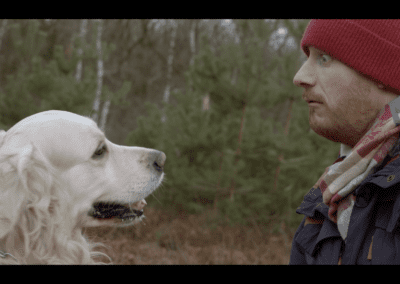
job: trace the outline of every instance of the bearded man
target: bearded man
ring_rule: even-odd
[[[308,58],[294,77],[294,84],[304,89],[303,96],[309,107],[309,123],[313,131],[329,140],[341,143],[339,158],[330,166],[307,194],[296,212],[305,216],[294,236],[289,264],[400,264],[400,161],[399,157],[400,151],[400,20],[312,20],[308,25],[301,42],[301,47]]]

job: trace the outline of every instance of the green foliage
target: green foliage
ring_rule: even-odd
[[[146,104],[147,116],[138,118],[137,128],[128,135],[125,144],[163,150],[167,156],[165,184],[154,194],[161,206],[178,208],[197,213],[215,208],[222,220],[245,223],[251,219],[260,222],[267,222],[272,218],[284,218],[292,226],[298,225],[300,217],[294,214],[304,195],[338,154],[338,147],[310,131],[308,121],[308,107],[301,99],[301,90],[293,85],[292,80],[301,63],[299,49],[281,48],[274,50],[269,43],[272,33],[280,26],[286,26],[289,33],[285,40],[292,36],[298,44],[307,21],[285,21],[235,20],[239,43],[226,43],[214,49],[206,35],[201,38],[194,64],[186,73],[187,89],[171,93],[171,103],[163,105],[167,120],[161,123],[162,113],[155,104]],[[97,53],[94,33],[85,45],[76,37],[73,53],[66,57],[62,46],[52,46],[53,53],[43,57],[41,51],[47,35],[41,30],[37,20],[31,20],[28,25],[13,24],[10,29],[12,45],[16,53],[15,60],[6,66],[11,66],[6,82],[0,89],[0,127],[5,129],[31,114],[50,109],[60,109],[85,114],[91,109],[96,89]],[[103,86],[101,100],[111,99],[112,104],[129,107],[129,103],[124,99],[132,86],[129,82],[124,82],[119,90],[112,92],[107,86]],[[81,58],[84,62],[82,78],[78,83],[75,78],[76,64]],[[115,45],[102,43],[104,60],[115,50]],[[283,128],[289,113],[288,103],[292,102],[289,135],[285,135]],[[208,93],[211,99],[210,110],[202,110],[203,97]],[[83,56],[78,55],[76,49],[83,47]],[[280,174],[275,175],[279,166]],[[242,137],[239,145],[240,132]]]
[[[37,20],[33,20],[25,29],[22,29],[20,24],[16,23],[11,25],[11,33],[13,46],[16,51],[20,54],[20,60],[24,62],[28,59],[38,55],[45,42],[46,34],[45,32],[39,30],[39,23]]]
[[[40,53],[47,36],[45,32],[40,31],[38,20],[32,20],[23,28],[19,23],[11,25],[10,31],[13,46],[15,50],[17,61],[17,68],[7,76],[6,84],[0,90],[0,100],[1,126],[7,129],[22,119],[35,113],[51,109],[64,110],[87,115],[91,110],[97,86],[97,63],[98,57],[94,41],[96,37],[92,35],[93,43],[83,45],[78,37],[76,41],[76,46],[71,55],[67,58],[61,45],[57,45],[52,48],[53,52],[50,58],[41,57]],[[103,85],[101,101],[111,99],[113,104],[129,106],[123,99],[131,88],[130,82],[123,82],[122,88],[113,93],[107,87]],[[102,57],[106,59],[115,48],[115,45],[103,43]],[[82,77],[79,82],[75,77],[76,67],[79,60],[84,60]],[[79,47],[83,47],[83,55],[78,55],[77,51]]]
[[[57,109],[80,113],[90,108],[94,98],[96,83],[96,77],[94,72],[88,68],[85,71],[84,78],[81,82],[77,82],[73,73],[74,68],[68,69],[57,60],[52,60],[46,64],[41,57],[34,55],[28,64],[17,69],[16,73],[8,75],[6,84],[0,94],[0,111],[3,115],[2,122],[8,125],[12,125],[24,118],[35,113],[50,109]],[[64,56],[62,49],[58,47],[54,49],[55,54],[54,57],[59,58]]]
[[[148,116],[138,118],[138,128],[131,132],[126,141],[127,145],[133,145],[154,148],[164,151],[167,157],[165,186],[156,193],[157,200],[161,202],[161,206],[176,207],[195,213],[211,209],[215,204],[222,217],[236,223],[255,219],[259,222],[266,222],[272,217],[287,218],[290,225],[298,225],[299,219],[295,212],[303,197],[330,163],[335,159],[338,152],[336,145],[325,140],[309,130],[307,105],[301,101],[301,91],[293,85],[292,80],[300,65],[298,50],[287,52],[282,57],[272,56],[268,62],[263,61],[265,41],[272,32],[272,28],[267,25],[263,28],[259,21],[241,21],[240,28],[248,33],[252,31],[253,37],[244,40],[245,48],[240,44],[227,44],[214,51],[210,48],[205,37],[201,42],[199,52],[194,64],[186,75],[189,86],[185,92],[176,92],[171,95],[178,104],[164,104],[167,121],[161,124],[161,113],[155,105],[147,104]],[[293,100],[292,117],[288,137],[283,132],[282,123],[271,118],[262,118],[260,110],[277,108],[288,100]],[[202,97],[208,93],[211,99],[211,108],[207,111],[202,111]],[[239,155],[237,151],[239,145],[238,140],[243,112],[244,123]],[[275,174],[279,165],[280,171],[276,190],[274,190]],[[281,154],[285,157],[282,163],[278,160]],[[235,69],[240,74],[233,80]]]

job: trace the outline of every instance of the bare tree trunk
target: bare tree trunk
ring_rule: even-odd
[[[239,70],[238,67],[234,67],[233,72],[232,70],[231,83],[232,85],[236,85],[237,79],[239,74]]]
[[[196,52],[196,40],[195,42],[196,34],[196,28],[198,23],[197,21],[199,20],[192,20],[190,34],[190,48],[191,52],[190,65],[191,67],[194,63],[194,59]],[[202,110],[204,111],[209,110],[210,106],[210,98],[209,93],[207,93],[203,96],[202,105]],[[192,81],[189,82],[191,91],[193,91]]]
[[[88,20],[86,19],[82,19],[80,28],[80,32],[79,36],[81,39],[81,43],[82,45],[77,49],[78,56],[81,56],[83,54],[83,50],[82,47],[84,44],[87,31],[87,24]],[[79,82],[80,82],[82,75],[82,59],[80,59],[77,64],[76,71],[76,81]]]
[[[294,100],[290,98],[290,102],[288,114],[286,120],[284,131],[284,135],[288,137],[290,124],[291,118],[291,113]],[[279,162],[278,166],[277,166],[275,174],[273,191],[275,192],[277,188],[278,180],[280,172],[280,165],[284,160],[284,158],[283,153],[281,153],[278,158]]]
[[[222,173],[223,155],[225,153],[221,152],[219,154],[221,158],[220,159],[219,177],[218,180],[216,191],[215,197],[214,200],[213,209],[215,214],[219,213],[218,212],[217,209],[218,197],[218,193],[221,192],[220,182],[222,177]]]
[[[191,52],[190,65],[191,67],[194,63],[194,59],[196,51],[195,33],[196,31],[197,20],[192,20],[191,28],[190,33],[190,48]]]
[[[101,119],[99,118],[100,106],[101,94],[102,90],[103,74],[104,73],[103,68],[102,52],[101,45],[102,24],[102,20],[95,20],[98,22],[97,29],[96,45],[97,55],[98,56],[97,61],[97,86],[95,98],[93,105],[93,112],[94,110],[92,117],[97,123]],[[99,127],[101,128],[101,126],[99,122]]]
[[[203,97],[202,106],[202,110],[205,111],[209,110],[210,108],[210,98],[209,93],[206,93]]]
[[[169,102],[169,98],[170,92],[172,73],[173,64],[174,52],[173,54],[175,44],[177,28],[177,22],[173,20],[171,20],[172,31],[170,45],[168,54],[167,71],[167,82],[163,97],[163,101],[167,103]],[[161,120],[164,122],[166,121],[166,118],[165,109]]]
[[[6,29],[7,21],[9,20],[5,19],[2,22],[2,24],[0,30],[0,49],[1,51],[2,40]]]
[[[234,201],[235,185],[235,178],[237,174],[237,169],[236,167],[239,161],[240,156],[241,152],[241,144],[244,128],[245,113],[246,107],[246,103],[244,103],[243,106],[242,113],[241,122],[238,139],[238,146],[237,150],[235,154],[236,155],[236,159],[234,165],[235,165],[235,169],[233,175],[229,192],[230,201],[232,202]],[[248,93],[250,82],[249,80],[247,88],[247,93]]]
[[[194,60],[196,48],[196,41],[195,43],[196,34],[195,36],[196,30],[197,20],[193,19],[191,21],[191,28],[189,33],[190,49],[191,54],[190,55],[190,66],[191,68],[194,64]],[[193,82],[191,78],[189,78],[189,88],[192,93],[193,91]]]
[[[99,19],[98,22],[98,26],[96,42],[96,47],[98,59],[97,64],[98,75],[97,78],[97,82],[96,99],[97,97],[99,102],[100,101],[102,90],[103,79],[104,73],[103,56],[102,45],[102,41],[101,41],[103,29],[103,20]],[[105,127],[109,110],[110,104],[110,100],[108,97],[107,99],[103,105],[99,126],[102,131],[105,132]]]

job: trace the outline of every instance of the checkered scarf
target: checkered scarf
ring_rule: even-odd
[[[338,229],[343,239],[346,240],[350,217],[355,201],[355,195],[352,193],[361,182],[380,165],[395,143],[398,138],[398,134],[400,130],[399,110],[395,107],[395,104],[400,105],[399,97],[388,104],[380,111],[373,125],[353,148],[351,152],[345,159],[341,158],[337,159],[334,164],[327,168],[325,172],[314,186],[314,188],[320,188],[323,198],[323,202],[329,206],[328,216],[333,222],[337,223]]]

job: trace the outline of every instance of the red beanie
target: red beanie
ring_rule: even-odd
[[[306,55],[309,56],[309,51],[308,46],[312,46],[323,51],[352,68],[367,76],[371,79],[388,87],[400,91],[400,20],[375,20],[311,20],[305,32],[301,42],[301,46]]]

